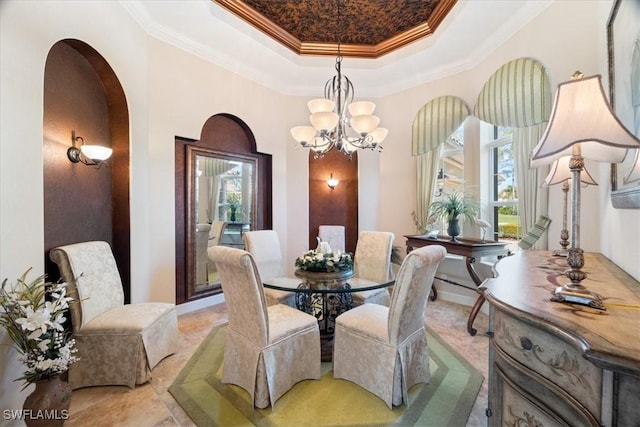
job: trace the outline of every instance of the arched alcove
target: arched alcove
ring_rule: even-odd
[[[122,279],[126,302],[130,301],[130,220],[129,197],[129,121],[127,104],[124,92],[116,75],[105,59],[93,48],[80,40],[66,39],[55,43],[50,50],[45,65],[43,107],[43,156],[45,273],[51,282],[59,278],[58,268],[48,259],[49,250],[57,246],[91,240],[103,240],[111,244]],[[67,149],[74,144],[73,135],[82,137],[86,142],[113,148],[113,155],[99,168],[71,162],[67,156]]]

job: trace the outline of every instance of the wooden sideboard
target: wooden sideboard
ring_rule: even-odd
[[[603,296],[606,310],[602,311],[584,306],[550,301],[551,290],[568,281],[563,272],[568,268],[565,257],[554,257],[549,251],[523,251],[499,260],[496,266],[497,277],[485,280],[481,287],[490,306],[491,345],[489,351],[489,400],[487,412],[489,426],[522,425],[559,426],[637,426],[640,422],[640,284],[601,254],[585,253],[585,286]]]

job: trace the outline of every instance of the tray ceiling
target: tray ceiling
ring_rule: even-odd
[[[338,2],[323,0],[212,0],[251,25],[267,34],[299,55],[336,55],[339,41],[342,56],[368,58],[376,58],[432,34],[441,22],[454,6],[457,0],[340,0],[338,15]]]

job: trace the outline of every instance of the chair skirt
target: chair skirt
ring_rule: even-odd
[[[306,379],[319,379],[321,373],[319,328],[316,319],[298,310],[282,304],[267,307],[269,322],[269,342],[264,346],[257,345],[236,331],[229,325],[226,338],[222,382],[238,385],[250,394],[255,406],[261,409],[272,405],[295,384]]]
[[[427,383],[430,379],[430,374],[426,332],[423,328],[411,335],[403,342],[396,345],[389,342],[387,321],[389,308],[376,304],[365,304],[337,316],[334,345],[333,366],[334,377],[352,381],[382,399],[390,409],[395,405],[408,404],[408,389],[419,383]]]
[[[165,357],[175,352],[178,336],[177,315],[173,304],[157,303],[143,303],[131,305],[125,305],[112,309],[93,319],[73,335],[80,360],[71,365],[69,372],[69,383],[73,389],[90,386],[115,385],[125,385],[131,388],[151,380],[151,370]]]

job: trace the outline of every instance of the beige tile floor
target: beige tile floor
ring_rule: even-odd
[[[64,424],[69,427],[85,426],[194,426],[194,424],[167,390],[173,380],[213,326],[226,321],[226,309],[224,304],[179,316],[180,342],[180,351],[164,360],[153,370],[153,378],[149,383],[139,386],[132,390],[127,387],[114,386],[106,387],[92,387],[74,390],[70,410],[70,419]],[[485,379],[467,424],[468,427],[486,426],[485,409],[487,402],[488,338],[481,334],[487,329],[488,317],[481,312],[474,325],[479,331],[477,336],[471,338],[466,331],[466,322],[470,307],[439,300],[434,302],[430,301],[427,310],[427,322],[437,333],[478,369],[483,373]]]

